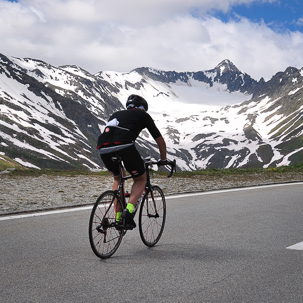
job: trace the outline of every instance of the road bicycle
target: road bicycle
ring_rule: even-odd
[[[102,193],[96,201],[92,209],[89,222],[89,238],[91,247],[96,256],[103,259],[111,257],[117,250],[121,243],[123,237],[131,227],[125,224],[124,218],[121,226],[116,223],[116,213],[125,209],[128,200],[129,194],[125,193],[124,182],[133,177],[129,175],[123,176],[124,167],[119,156],[113,156],[112,161],[119,163],[119,168],[120,180],[117,190],[109,190]],[[139,208],[139,230],[141,239],[146,246],[151,247],[155,245],[161,238],[164,228],[166,217],[166,203],[164,194],[162,190],[159,186],[150,184],[150,168],[154,165],[160,165],[159,162],[152,161],[150,157],[143,159],[146,170],[147,177],[144,191],[134,208],[134,216]],[[171,177],[176,166],[176,160],[168,162],[164,164],[170,168],[168,177]]]

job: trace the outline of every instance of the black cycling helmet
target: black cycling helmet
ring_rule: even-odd
[[[129,96],[126,103],[126,108],[138,107],[143,106],[146,112],[147,110],[148,112],[148,104],[146,100],[142,97],[138,95],[133,94]]]

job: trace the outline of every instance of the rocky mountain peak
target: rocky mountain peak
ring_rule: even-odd
[[[241,72],[230,60],[226,59],[225,59],[215,67],[215,70],[219,70],[221,73],[222,74],[228,71],[239,73],[241,73]]]

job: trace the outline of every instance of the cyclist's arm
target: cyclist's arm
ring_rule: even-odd
[[[166,156],[166,144],[164,138],[161,136],[155,139],[155,140],[158,146],[160,154],[160,158],[161,160],[165,160],[167,159]]]
[[[167,160],[166,157],[166,153],[167,153],[166,149],[166,145],[165,141],[150,115],[145,112],[142,112],[145,114],[143,114],[145,118],[144,119],[145,126],[146,126],[152,136],[155,140],[158,146],[160,154],[160,160]]]

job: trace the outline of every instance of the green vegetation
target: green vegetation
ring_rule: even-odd
[[[255,174],[274,173],[297,172],[302,172],[303,174],[303,162],[297,164],[286,166],[275,167],[265,168],[239,168],[217,169],[206,169],[195,171],[186,171],[174,173],[174,176],[187,177],[189,177],[197,175],[220,176],[224,175],[228,175]],[[161,173],[159,174],[163,174],[165,173]]]
[[[196,175],[217,176],[230,175],[253,174],[275,173],[296,172],[303,172],[303,162],[293,165],[276,167],[264,168],[239,168],[217,169],[214,168],[210,169],[205,169],[194,171],[186,171],[178,172],[174,173],[174,176],[183,177],[191,177]],[[87,169],[86,170],[80,169],[71,170],[49,169],[39,169],[27,168],[19,164],[15,161],[5,156],[0,155],[0,171],[9,170],[11,174],[16,175],[21,175],[38,176],[43,174],[52,175],[65,175],[69,176],[86,175],[109,175],[109,171],[102,171],[94,172]],[[166,176],[168,172],[157,171],[153,171],[154,175],[155,174]]]
[[[21,171],[27,170],[28,169],[24,167],[15,161],[6,156],[0,155],[0,171],[1,171],[8,169],[13,169]]]
[[[18,167],[2,169],[1,164],[0,165],[0,172],[4,170],[8,170],[9,171],[11,175],[26,176],[33,176],[48,175],[52,175],[58,176],[60,175],[65,176],[69,176],[90,175],[109,175],[109,172],[107,171],[93,172],[87,169],[88,170],[76,170],[78,169],[72,170],[67,170],[61,169],[63,170],[57,169],[38,169],[30,168]]]

